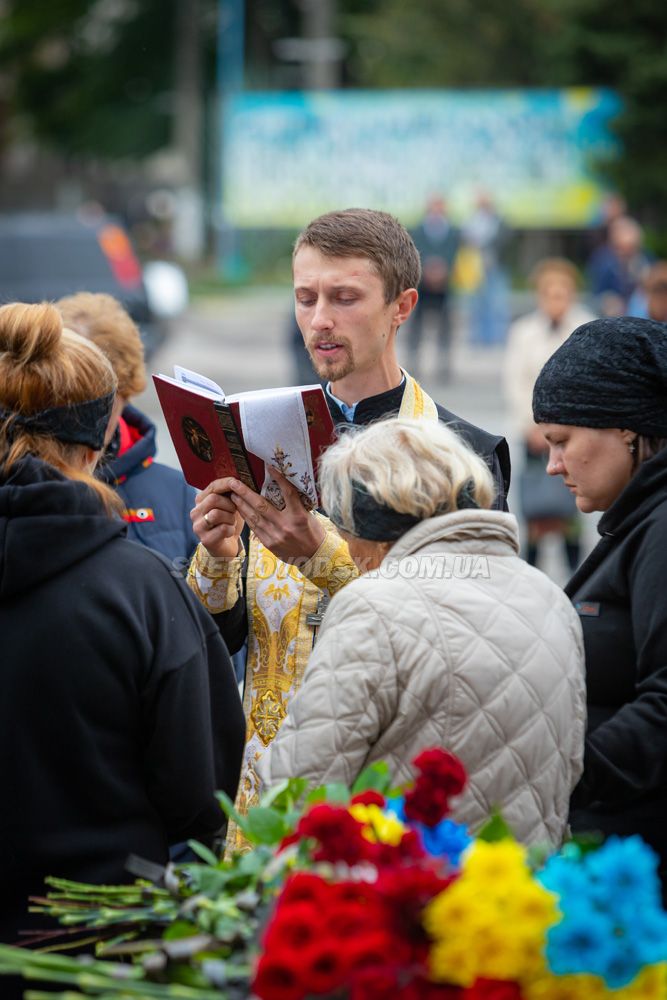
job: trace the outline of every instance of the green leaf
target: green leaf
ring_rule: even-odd
[[[491,816],[476,835],[477,839],[491,843],[500,841],[506,839],[515,839],[511,830],[498,810],[493,810]]]
[[[325,800],[328,802],[344,804],[348,803],[350,799],[350,792],[348,787],[344,784],[339,782],[331,783],[324,786],[325,796]]]
[[[163,940],[168,941],[179,940],[185,938],[194,936],[201,933],[200,929],[195,925],[183,920],[176,920],[168,926],[163,935]]]
[[[324,787],[318,787],[310,792],[306,798],[304,805],[309,806],[320,803],[326,800],[326,792]]]
[[[240,815],[236,809],[232,801],[224,791],[220,790],[215,793],[219,803],[228,820],[235,822],[244,834],[246,832],[246,819]]]
[[[206,846],[195,840],[188,840],[187,843],[189,848],[200,858],[207,864],[211,866],[216,866],[219,860],[213,852]]]
[[[364,769],[357,778],[352,787],[352,796],[371,789],[377,791],[381,794],[385,794],[390,790],[391,782],[389,767],[386,761],[382,760],[373,763]]]
[[[302,798],[308,787],[308,780],[304,778],[291,778],[277,784],[270,789],[261,799],[260,805],[264,807],[272,806],[282,812],[290,812],[294,809],[294,805]]]
[[[267,808],[276,802],[289,788],[292,779],[284,779],[284,780],[271,787],[261,798],[260,805]]]
[[[276,810],[259,806],[249,809],[245,822],[245,834],[252,842],[260,844],[278,844],[288,832],[283,816]]]

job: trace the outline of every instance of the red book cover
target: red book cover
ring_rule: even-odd
[[[253,393],[243,393],[229,398],[227,402],[191,388],[187,385],[166,377],[153,375],[154,382],[159,399],[186,481],[201,490],[215,479],[233,475],[256,491],[261,491],[265,476],[265,465],[263,459],[247,450],[243,440],[239,401],[246,399],[246,405],[251,405]],[[301,387],[313,468],[316,476],[319,457],[334,439],[334,427],[321,386]],[[267,390],[262,396],[272,395]]]
[[[263,481],[263,468],[259,485],[247,466],[248,457],[243,448],[238,430],[230,419],[230,408],[222,402],[194,392],[188,387],[154,374],[153,379],[162,410],[186,481],[196,489],[203,489],[216,479],[231,476],[235,476],[255,490],[260,489]],[[242,468],[245,455],[246,469]]]

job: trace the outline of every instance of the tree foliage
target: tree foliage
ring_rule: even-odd
[[[637,0],[631,5],[612,0],[498,0],[422,0],[412,5],[400,0],[330,0],[337,12],[337,31],[348,46],[342,77],[346,85],[361,87],[491,87],[607,85],[619,91],[626,108],[615,124],[623,154],[608,167],[610,177],[627,197],[630,206],[655,224],[667,222],[667,119],[663,110],[667,97],[667,4],[662,0]],[[69,153],[107,157],[141,157],[167,144],[170,130],[176,45],[176,0],[5,0],[0,29],[0,63],[11,117],[26,124],[39,139]],[[300,86],[298,68],[279,63],[273,48],[274,39],[298,33],[302,17],[301,0],[246,0],[246,80],[249,87]],[[209,94],[214,80],[219,0],[200,0],[205,89]]]

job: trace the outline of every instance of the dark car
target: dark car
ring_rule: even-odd
[[[0,304],[13,301],[34,302],[53,300],[82,291],[110,293],[123,304],[141,331],[147,357],[151,355],[164,340],[168,328],[166,320],[152,308],[143,278],[141,265],[137,259],[128,236],[120,223],[108,216],[96,216],[90,219],[54,214],[21,214],[0,216]]]

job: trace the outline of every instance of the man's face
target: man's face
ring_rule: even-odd
[[[402,296],[390,304],[385,303],[383,284],[369,260],[362,257],[326,257],[313,247],[304,246],[296,254],[293,268],[296,319],[315,370],[321,378],[336,382],[355,372],[368,372],[373,370],[385,353],[393,344],[395,328],[404,318],[401,305]]]

